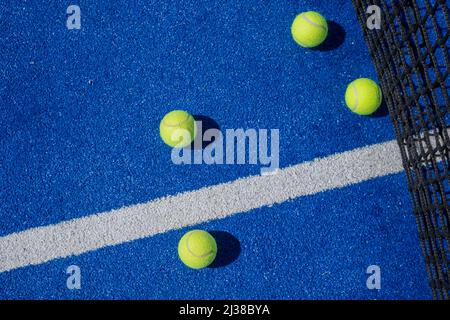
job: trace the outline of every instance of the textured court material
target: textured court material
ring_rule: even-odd
[[[402,168],[395,141],[384,143],[362,148],[282,169],[275,174],[249,177],[230,182],[155,200],[145,203],[44,227],[36,228],[0,237],[0,272],[6,271],[25,266],[43,263],[53,259],[75,255],[110,246],[150,236],[171,230],[225,217],[257,208],[283,202],[292,199],[354,184],[378,177],[400,172]]]
[[[411,0],[399,1],[395,0],[381,1],[353,0],[357,13],[380,79],[382,88],[395,129],[414,205],[414,209],[431,287],[435,299],[450,299],[450,234],[449,230],[450,192],[450,138],[447,128],[450,123],[450,99],[448,94],[450,86],[450,60],[449,56],[450,36],[449,0]],[[382,11],[382,30],[371,30],[367,28],[367,8],[371,5],[377,5]]]

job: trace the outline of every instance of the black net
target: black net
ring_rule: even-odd
[[[450,295],[449,269],[450,253],[449,249],[450,237],[449,227],[450,173],[450,136],[450,101],[448,92],[450,87],[449,70],[449,38],[450,34],[449,11],[449,0],[353,0],[357,15],[374,62],[397,138],[412,197],[419,235],[431,287],[435,299],[449,299]],[[377,27],[377,6],[381,13],[381,24]]]

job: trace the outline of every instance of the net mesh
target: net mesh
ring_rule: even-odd
[[[435,299],[450,299],[449,267],[450,255],[449,246],[450,234],[449,230],[450,168],[450,136],[450,101],[448,92],[450,87],[449,70],[449,43],[450,29],[448,0],[352,0],[370,52],[373,59],[400,149],[411,195],[421,244],[431,288]],[[376,28],[376,23],[377,7],[381,13],[381,28]]]

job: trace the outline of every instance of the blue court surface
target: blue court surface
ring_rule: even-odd
[[[160,140],[159,123],[165,114],[174,109],[183,109],[224,132],[228,129],[279,129],[279,161],[281,170],[307,162],[395,140],[394,133],[385,105],[371,117],[354,115],[344,104],[344,94],[348,83],[359,77],[377,78],[352,5],[348,0],[307,1],[169,0],[108,1],[78,0],[74,3],[46,0],[38,2],[29,0],[0,3],[0,251],[0,260],[21,261],[21,256],[33,256],[28,250],[14,251],[15,235],[30,232],[36,236],[41,227],[56,226],[60,231],[61,223],[153,201],[162,198],[260,175],[261,164],[224,165],[175,165],[171,159],[171,149]],[[40,262],[16,264],[0,261],[0,299],[430,299],[431,295],[404,172],[397,170],[371,174],[374,166],[368,165],[363,171],[369,174],[360,181],[262,205],[212,218],[196,220],[194,211],[192,224],[179,222],[176,206],[157,232],[89,250]],[[211,231],[219,245],[219,256],[213,267],[192,271],[178,260],[177,245],[182,235],[193,228]],[[289,28],[296,15],[309,9],[320,12],[329,20],[330,34],[325,43],[317,49],[304,49],[293,41]],[[81,10],[81,29],[66,29],[67,7],[75,3]],[[67,267],[77,265],[81,271],[81,289],[72,290],[67,287]],[[367,268],[372,265],[380,266],[382,288],[369,290]],[[337,168],[352,176],[352,161]],[[39,250],[52,251],[47,242],[37,240]],[[332,177],[324,176],[320,179],[333,186]],[[243,207],[246,201],[245,190],[240,198]],[[203,199],[214,205],[216,199]],[[146,219],[153,219],[151,210]],[[83,239],[88,243],[90,234]]]

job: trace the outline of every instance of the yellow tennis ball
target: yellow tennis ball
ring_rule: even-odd
[[[377,83],[370,79],[366,78],[360,78],[350,83],[346,90],[345,99],[347,105],[349,109],[360,115],[369,115],[375,112],[380,106],[382,102],[382,92],[380,88]]]
[[[170,112],[165,115],[160,123],[160,135],[163,141],[169,146],[174,147],[182,148],[190,145],[196,136],[196,125],[193,116],[185,111],[179,110],[175,110]]]
[[[308,11],[297,15],[292,24],[291,28],[291,32],[293,37],[297,44],[303,47],[310,48],[318,46],[324,42],[328,34],[328,25],[326,19],[320,14],[316,12],[312,11]]]
[[[214,260],[216,256],[217,252],[217,245],[215,240],[212,235],[205,231],[199,230],[194,230],[185,234],[180,240],[178,246],[178,254],[182,262],[187,266],[194,269],[199,269],[204,268],[210,265]]]

